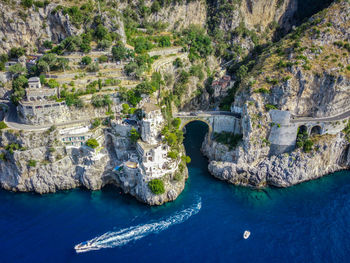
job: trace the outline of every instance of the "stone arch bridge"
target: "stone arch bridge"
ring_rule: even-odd
[[[209,129],[208,135],[209,141],[211,138],[213,133],[229,132],[231,133],[240,134],[242,133],[241,122],[241,115],[230,112],[224,111],[199,111],[197,112],[180,112],[174,115],[174,117],[179,118],[181,121],[180,129],[184,128],[188,123],[195,121],[200,121],[204,122],[208,125]]]
[[[272,127],[270,132],[269,139],[271,145],[270,150],[270,154],[273,155],[282,153],[292,151],[295,147],[297,136],[299,130],[307,132],[309,136],[313,135],[336,134],[342,131],[346,125],[347,121],[350,117],[350,111],[344,112],[340,114],[335,116],[319,118],[305,117],[300,117],[292,116],[289,111],[274,110],[270,110],[271,124]]]

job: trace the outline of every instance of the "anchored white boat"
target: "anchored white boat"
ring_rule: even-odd
[[[244,239],[248,239],[251,233],[249,233],[251,232],[247,230],[245,231],[244,232],[243,237]]]
[[[76,253],[80,253],[89,251],[94,250],[98,250],[99,248],[95,245],[92,243],[88,241],[83,241],[85,242],[82,242],[75,246],[74,248],[76,251]]]

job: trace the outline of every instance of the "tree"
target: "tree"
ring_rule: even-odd
[[[51,41],[47,40],[46,39],[43,43],[43,46],[47,49],[52,49],[53,46]]]
[[[172,159],[177,159],[178,155],[178,152],[174,150],[175,151],[172,151],[168,152],[168,157]]]
[[[172,133],[168,133],[165,138],[167,142],[170,146],[175,146],[177,143],[177,138],[176,134]]]
[[[92,138],[91,138],[87,140],[86,143],[87,146],[93,149],[97,148],[99,145],[99,144],[96,139]]]
[[[161,36],[159,40],[159,47],[170,47],[171,45],[170,37],[168,36]]]
[[[164,182],[160,179],[155,179],[151,180],[148,184],[148,186],[152,193],[157,194],[155,195],[159,195],[165,193],[165,191]]]
[[[58,88],[60,85],[58,81],[54,79],[49,79],[49,81],[47,83],[50,88]]]
[[[12,58],[18,58],[24,55],[25,55],[26,51],[24,48],[20,47],[18,48],[14,47],[13,49],[12,47],[9,53],[9,57]]]
[[[174,118],[172,121],[172,125],[175,129],[179,129],[181,122],[180,118]]]
[[[161,8],[161,7],[158,1],[156,0],[156,2],[155,0],[151,6],[151,12],[154,13],[158,12]]]
[[[96,63],[93,63],[87,66],[86,69],[88,72],[98,72],[99,70],[99,65],[96,61]]]
[[[100,24],[96,27],[95,32],[95,37],[99,40],[105,39],[107,37],[108,33],[107,27],[106,29],[102,24]]]
[[[131,141],[135,143],[140,137],[140,135],[136,129],[134,128],[133,127],[130,131],[130,133],[129,137]]]
[[[105,55],[101,55],[98,59],[99,63],[104,63],[108,61],[108,57]]]
[[[153,46],[152,42],[147,39],[144,37],[136,37],[138,38],[134,39],[135,51],[137,53],[141,53],[145,51],[149,50],[154,47]]]
[[[27,69],[24,67],[19,63],[18,63],[14,65],[13,65],[9,68],[9,72],[14,76],[20,75],[21,74],[25,74],[27,73]]]
[[[81,63],[85,65],[88,65],[92,63],[92,58],[88,56],[84,56],[81,60]]]
[[[127,114],[128,114],[130,108],[128,104],[122,104],[122,113]]]
[[[128,53],[126,48],[121,44],[123,43],[119,43],[119,44],[113,47],[112,49],[112,53],[113,57],[116,61],[120,61],[125,59],[126,58]]]
[[[22,75],[13,80],[12,84],[12,88],[13,92],[11,96],[11,99],[14,104],[18,104],[19,101],[22,100],[25,95],[25,87],[29,86],[28,85],[28,79],[24,76]]]
[[[112,44],[113,43],[109,40],[105,39],[101,40],[98,42],[98,48],[104,50],[108,49]]]

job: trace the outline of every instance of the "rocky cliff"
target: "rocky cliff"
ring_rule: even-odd
[[[349,145],[345,131],[335,136],[326,135],[319,137],[311,137],[314,146],[309,154],[299,149],[293,152],[271,156],[269,137],[273,126],[269,110],[274,109],[288,111],[295,117],[306,116],[316,118],[327,116],[335,116],[348,110],[350,85],[349,54],[348,44],[349,34],[350,4],[346,1],[341,1],[332,5],[327,9],[314,16],[279,42],[263,52],[253,70],[243,79],[233,105],[243,110],[242,119],[242,126],[243,140],[239,146],[230,153],[219,154],[210,149],[211,146],[203,145],[205,151],[211,160],[217,159],[221,162],[212,161],[209,166],[209,170],[216,176],[236,184],[256,186],[272,185],[285,187],[308,180],[313,179],[337,170],[347,168],[349,164],[347,157]],[[346,116],[338,121],[346,123]]]
[[[87,147],[78,148],[66,148],[58,141],[58,137],[57,131],[49,132],[31,132],[21,133],[6,131],[1,134],[1,140],[0,181],[2,188],[13,191],[33,191],[41,194],[84,186],[89,189],[94,190],[100,189],[104,185],[103,178],[104,173],[108,168],[109,157],[105,150],[97,152]]]

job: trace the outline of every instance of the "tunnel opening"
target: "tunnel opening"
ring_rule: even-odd
[[[317,126],[312,127],[310,135],[312,136],[317,135],[321,135],[322,131],[322,129],[319,125],[315,125]]]

